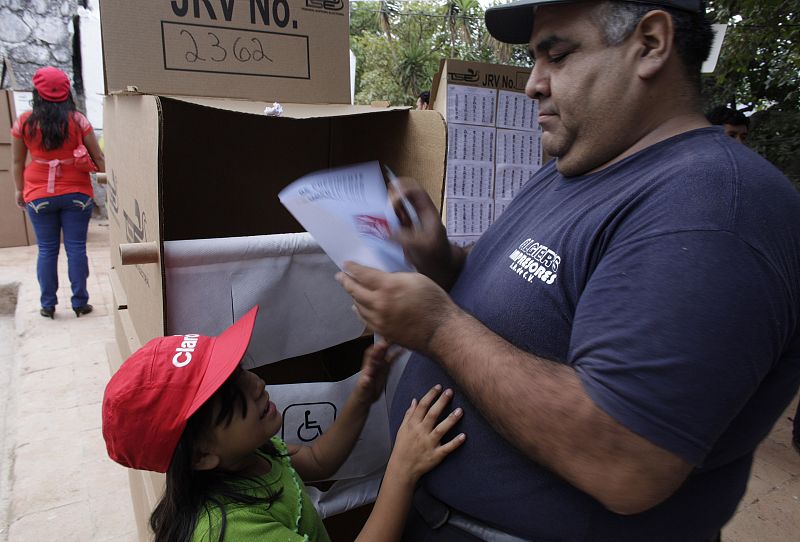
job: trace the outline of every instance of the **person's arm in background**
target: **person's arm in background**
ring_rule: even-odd
[[[99,172],[105,172],[106,168],[104,154],[100,147],[96,136],[92,128],[90,131],[83,136],[84,145],[85,145],[93,161],[97,167]]]
[[[15,202],[20,208],[24,208],[25,204],[23,197],[25,163],[27,158],[28,149],[23,140],[17,137],[12,137],[12,174],[15,185]]]

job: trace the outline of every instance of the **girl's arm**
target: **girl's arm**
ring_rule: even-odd
[[[15,202],[20,207],[24,207],[25,203],[22,195],[24,184],[24,169],[28,151],[27,147],[22,139],[17,137],[12,137],[12,173],[15,185]]]
[[[340,468],[351,452],[364,426],[371,406],[381,395],[391,363],[398,355],[387,355],[388,344],[380,342],[369,347],[365,352],[360,375],[357,385],[349,397],[340,415],[327,431],[310,446],[287,445],[293,466],[301,478],[305,481],[323,480],[329,478]]]
[[[465,440],[466,436],[462,433],[444,444],[440,444],[442,438],[461,418],[463,412],[460,408],[453,411],[441,423],[436,423],[453,395],[451,389],[440,394],[441,387],[437,386],[426,394],[418,405],[414,399],[406,412],[397,436],[394,448],[388,464],[380,491],[374,507],[364,527],[355,542],[396,542],[401,538],[415,487],[421,476],[436,466],[450,453],[460,446]]]

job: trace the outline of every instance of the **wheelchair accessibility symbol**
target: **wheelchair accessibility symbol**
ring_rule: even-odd
[[[329,402],[319,402],[315,403],[307,403],[293,404],[286,407],[283,412],[283,424],[280,437],[287,442],[297,442],[308,443],[320,437],[336,418],[337,412],[336,406]]]

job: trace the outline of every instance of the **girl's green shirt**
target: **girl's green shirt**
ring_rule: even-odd
[[[263,504],[250,505],[231,503],[225,504],[226,524],[224,542],[331,542],[321,519],[303,488],[303,483],[292,466],[285,443],[277,437],[272,437],[272,443],[282,456],[274,457],[258,452],[273,465],[268,474],[240,484],[243,492],[263,498],[282,490],[281,498],[269,505]],[[222,521],[221,511],[217,505],[208,501],[200,512],[191,542],[218,542]]]

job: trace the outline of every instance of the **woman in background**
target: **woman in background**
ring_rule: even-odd
[[[89,173],[76,164],[75,150],[84,145],[99,172],[105,171],[105,162],[92,127],[86,117],[77,111],[70,90],[70,80],[64,72],[54,67],[43,67],[33,75],[33,110],[21,115],[12,128],[13,175],[16,187],[15,198],[18,205],[26,208],[36,235],[38,246],[37,275],[41,290],[40,315],[53,319],[57,302],[58,278],[57,263],[62,233],[68,260],[68,274],[72,289],[71,306],[77,317],[92,312],[92,306],[88,302],[87,280],[89,273],[86,245],[88,227],[93,205],[93,192]],[[31,155],[31,162],[25,167],[28,151]]]

